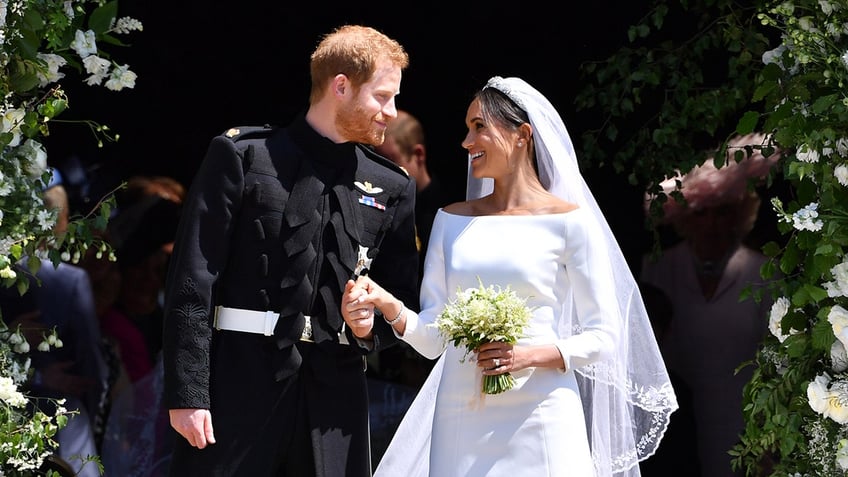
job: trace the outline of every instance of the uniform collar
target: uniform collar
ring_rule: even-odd
[[[355,150],[358,143],[351,142],[337,143],[321,135],[309,125],[305,118],[305,113],[301,113],[290,125],[291,136],[296,143],[306,152],[310,160],[329,166],[343,166],[356,162]]]

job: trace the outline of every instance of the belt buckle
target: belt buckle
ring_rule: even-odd
[[[312,330],[311,317],[308,315],[304,315],[304,327],[300,339],[302,341],[312,342],[313,335]]]

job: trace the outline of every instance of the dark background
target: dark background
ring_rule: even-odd
[[[582,61],[601,60],[627,42],[626,29],[645,13],[647,1],[601,1],[554,3],[529,2],[432,4],[392,2],[353,3],[257,1],[180,1],[174,2],[121,0],[119,16],[131,16],[142,21],[145,30],[120,37],[130,43],[129,49],[100,44],[121,64],[127,63],[139,75],[135,88],[118,92],[65,80],[71,107],[59,119],[90,119],[107,125],[121,139],[98,148],[87,127],[56,122],[45,142],[52,165],[67,169],[73,157],[87,170],[88,188],[85,194],[91,200],[133,174],[169,175],[188,186],[211,138],[235,125],[285,124],[307,106],[309,90],[309,56],[322,35],[345,23],[371,25],[399,41],[410,53],[410,66],[404,73],[397,107],[410,111],[423,122],[427,135],[429,165],[459,201],[464,195],[466,152],[459,146],[465,134],[464,116],[471,94],[494,75],[522,77],[546,95],[562,114],[580,154],[580,133],[597,121],[575,110],[573,100],[581,86],[578,69]],[[630,189],[622,177],[597,168],[584,171],[627,254],[638,254],[644,247],[633,232],[642,233],[641,192]]]

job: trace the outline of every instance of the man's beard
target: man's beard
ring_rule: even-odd
[[[382,144],[384,140],[384,131],[377,128],[371,118],[361,107],[359,103],[353,102],[349,105],[344,105],[338,110],[335,121],[337,128],[343,137],[349,141],[367,144],[376,146]]]

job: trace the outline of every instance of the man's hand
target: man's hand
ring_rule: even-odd
[[[169,412],[171,426],[194,447],[201,449],[205,448],[209,444],[215,444],[211,413],[208,409],[170,409]]]
[[[347,325],[356,337],[367,340],[372,338],[372,330],[374,323],[374,305],[363,300],[367,297],[369,282],[367,277],[359,277],[356,282],[349,280],[346,284],[344,293],[342,297],[341,309],[342,315]]]

